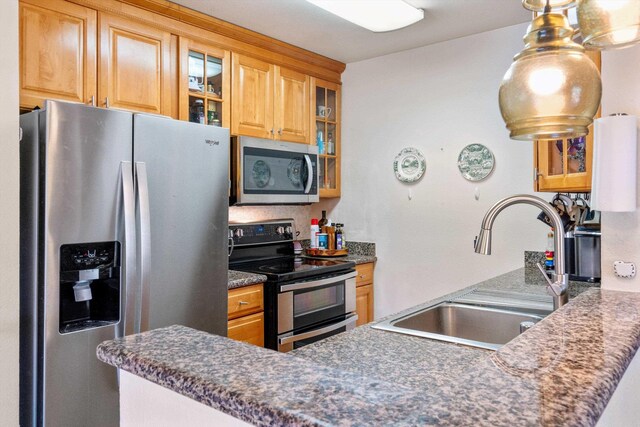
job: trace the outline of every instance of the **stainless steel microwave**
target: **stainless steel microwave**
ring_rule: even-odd
[[[319,175],[318,168],[318,146],[277,141],[248,137],[234,137],[232,141],[232,162],[231,173],[232,185],[230,193],[230,204],[241,205],[286,204],[307,204],[319,201],[318,184]]]

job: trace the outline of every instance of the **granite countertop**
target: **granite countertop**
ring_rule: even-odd
[[[104,361],[248,422],[258,425],[289,424],[322,426],[331,425],[594,425],[640,344],[640,293],[615,292],[589,288],[528,331],[494,352],[373,329],[366,325],[287,354],[279,353],[180,326],[173,326],[103,343],[98,348],[98,357]],[[529,289],[540,294],[540,286],[525,283],[523,268],[476,286],[501,290]],[[434,303],[468,291],[471,287],[430,302]]]
[[[244,272],[232,270],[228,270],[228,289],[232,289],[251,285],[260,283],[264,283],[268,278],[264,275]]]

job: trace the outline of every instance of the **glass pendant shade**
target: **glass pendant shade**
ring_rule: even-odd
[[[524,38],[526,48],[514,57],[514,61],[504,76],[499,91],[499,102],[501,113],[512,139],[524,140],[572,138],[586,135],[600,104],[602,87],[598,69],[585,53],[584,48],[571,40],[574,31],[563,14],[545,13],[533,19]]]
[[[549,0],[547,3],[547,0],[522,0],[523,7],[529,10],[537,12],[542,12],[547,4],[548,3],[551,9],[556,10],[562,10],[570,8],[575,6],[576,0]]]
[[[636,0],[580,0],[577,9],[578,22],[582,33],[584,46],[590,49],[606,49],[627,47],[640,41],[640,1]]]

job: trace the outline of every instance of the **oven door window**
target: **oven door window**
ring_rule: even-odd
[[[293,323],[294,329],[298,329],[334,318],[345,314],[345,283],[342,281],[328,286],[307,290],[295,291],[293,295]]]
[[[249,147],[245,147],[243,159],[243,180],[244,186],[243,190],[245,194],[317,194],[317,180],[313,179],[313,173],[317,166],[317,155]],[[309,192],[305,193],[307,185],[311,186]],[[312,171],[309,171],[308,162],[312,164]]]

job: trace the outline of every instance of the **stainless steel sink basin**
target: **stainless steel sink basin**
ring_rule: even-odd
[[[422,309],[412,313],[400,315],[374,325],[373,328],[427,338],[467,345],[485,349],[496,350],[520,334],[522,322],[529,322],[536,323],[544,318],[550,311],[540,309],[535,313],[526,313],[520,306],[509,309],[503,306],[499,308],[453,302],[444,302]],[[530,327],[531,323],[523,325]]]

